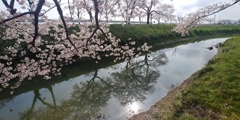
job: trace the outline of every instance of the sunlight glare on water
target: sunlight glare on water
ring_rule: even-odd
[[[138,103],[136,102],[134,102],[130,104],[129,107],[130,111],[133,111],[134,113],[138,113],[138,112],[140,108]]]

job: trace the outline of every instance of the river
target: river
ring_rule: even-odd
[[[34,88],[17,94],[16,94],[11,97],[1,98],[0,103],[0,120],[16,120],[20,119],[39,120],[58,120],[65,119],[69,120],[73,119],[82,120],[124,120],[139,112],[148,110],[152,105],[166,95],[168,91],[179,85],[192,74],[205,66],[205,64],[217,54],[217,50],[214,46],[220,42],[224,42],[227,38],[217,38],[215,39],[210,39],[198,42],[190,43],[172,48],[162,49],[133,59],[131,63],[123,62],[103,68],[97,68],[98,64],[94,64],[92,71],[75,77],[70,77],[66,80],[47,85],[44,87],[34,87],[34,85],[28,85]],[[86,68],[80,66],[74,69],[76,70]],[[212,50],[206,49],[213,46]]]

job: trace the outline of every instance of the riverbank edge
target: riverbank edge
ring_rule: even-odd
[[[179,86],[176,87],[172,90],[168,92],[166,96],[165,96],[154,104],[153,104],[149,110],[136,114],[129,119],[130,120],[158,120],[181,119],[179,120],[189,119],[193,120],[197,119],[212,119],[211,116],[213,116],[218,117],[213,119],[223,119],[232,118],[232,116],[228,116],[224,115],[224,111],[221,115],[222,110],[217,113],[213,111],[209,110],[209,112],[205,113],[205,115],[201,117],[201,115],[197,117],[191,114],[185,114],[184,115],[186,116],[182,116],[185,110],[180,110],[181,113],[177,113],[179,112],[179,108],[183,108],[183,100],[185,96],[184,95],[189,87],[194,87],[192,86],[197,85],[193,83],[198,80],[200,75],[201,77],[206,75],[202,75],[202,72],[205,72],[206,68],[212,65],[208,63],[205,67],[199,70],[194,73],[188,78]],[[221,55],[221,57],[224,57],[219,51],[218,52],[209,62],[213,61],[214,60]],[[233,38],[227,40],[224,44],[225,47],[226,42],[230,41],[231,40],[240,40],[240,35]],[[196,111],[195,109],[202,109],[200,105],[193,109],[191,110]],[[234,114],[233,115],[234,118],[240,118]],[[180,119],[175,116],[180,116],[181,116]],[[221,46],[218,50],[222,50]],[[203,93],[199,93],[198,95],[201,94],[205,94]],[[227,46],[230,48],[233,46]],[[218,63],[214,63],[215,65]],[[236,107],[238,106],[233,106]],[[205,117],[208,116],[210,117]]]
[[[91,67],[84,65],[87,65],[86,62],[90,62],[93,66],[95,64],[97,65],[96,66],[92,68],[97,69],[95,68],[99,69],[107,67],[107,66],[122,62],[124,61],[120,61],[114,62],[113,63],[114,57],[110,57],[106,58],[106,57],[95,63],[95,59],[87,59],[80,61],[75,62],[72,64],[67,65],[63,66],[64,68],[62,71],[62,76],[52,76],[52,80],[46,81],[48,80],[42,80],[40,77],[36,77],[36,80],[26,81],[31,84],[29,85],[24,82],[22,84],[12,95],[10,94],[8,89],[4,89],[4,92],[1,93],[0,100],[4,98],[11,98],[20,94],[23,92],[24,93],[29,91],[46,87],[49,83],[53,85],[59,83],[68,79],[76,77],[80,75],[85,74],[92,71]],[[179,38],[179,40],[167,41],[169,42],[155,44],[151,50],[152,51],[156,51],[162,49],[169,48],[188,43],[201,41],[207,39],[218,38],[234,36],[236,34],[230,34],[226,35],[226,34],[221,35],[217,34],[215,35],[204,36],[200,37],[198,36],[186,38]],[[78,70],[79,72],[79,68],[78,66],[86,67],[87,69],[88,70],[83,72],[81,71],[77,74],[74,73],[76,72],[72,72]],[[107,62],[107,65],[102,65],[102,63],[106,64]],[[71,69],[71,70],[69,69],[70,67]],[[142,53],[145,54],[147,53]]]
[[[130,120],[153,120],[162,118],[160,119],[163,120],[168,120],[168,118],[172,116],[176,110],[175,105],[181,103],[181,100],[179,99],[182,95],[182,91],[184,90],[193,83],[193,81],[197,78],[198,74],[202,69],[199,70],[191,75],[190,77],[185,80],[184,81],[180,86],[176,86],[173,90],[169,91],[166,95],[154,104],[152,105],[150,109],[144,112],[142,112],[138,114],[136,114],[129,119]]]

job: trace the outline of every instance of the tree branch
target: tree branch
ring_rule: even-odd
[[[36,12],[27,12],[14,16],[11,18],[6,19],[0,22],[0,26],[1,25],[7,22],[15,19],[23,16],[29,14],[34,14]]]
[[[35,11],[34,12],[34,23],[35,31],[34,29],[35,33],[34,31],[34,36],[32,44],[32,46],[35,46],[35,40],[37,39],[39,32],[38,34],[38,30],[39,24],[38,26],[39,22],[38,17],[43,5],[45,2],[45,0],[39,0],[38,6],[37,7]]]
[[[78,50],[71,40],[70,40],[69,36],[69,32],[65,21],[64,19],[62,10],[60,5],[57,0],[53,0],[57,8],[57,10],[59,14],[61,19],[64,26],[65,32],[66,32],[66,36],[67,38],[66,39],[70,42],[73,47],[74,45],[74,47],[78,52]]]
[[[11,0],[10,5],[8,4],[6,0],[2,0],[2,1],[5,6],[5,7],[10,9],[10,12],[13,16],[15,14],[17,10],[12,8],[15,6],[14,5],[14,1],[16,0]]]
[[[240,3],[240,0],[237,0],[231,4],[228,4],[220,6],[217,5],[211,6],[208,7],[216,7],[213,10],[209,11],[205,11],[205,9],[201,9],[194,14],[192,14],[192,17],[191,15],[185,20],[184,20],[182,24],[180,24],[174,28],[174,32],[175,31],[182,34],[183,35],[187,34],[187,31],[198,24],[196,23],[198,22],[203,18],[210,16],[217,13],[230,7],[238,3],[239,1]],[[193,17],[194,17],[194,19],[190,18]],[[198,13],[201,12],[201,14]]]

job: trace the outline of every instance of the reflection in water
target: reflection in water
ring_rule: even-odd
[[[116,72],[111,74],[111,78],[109,78],[115,80],[112,82],[116,85],[113,89],[113,95],[120,100],[122,105],[125,105],[135,101],[141,101],[145,100],[146,91],[149,91],[160,75],[160,73],[156,68],[155,70],[156,65],[164,65],[167,61],[166,55],[163,54],[165,53],[161,53],[157,56],[152,58],[146,54],[143,60],[138,60],[134,63],[129,64],[131,63],[128,62],[125,68],[120,72]]]
[[[53,104],[48,103],[43,100],[40,96],[39,90],[34,90],[34,99],[31,108],[25,112],[21,113],[20,114],[20,118],[29,120],[31,119],[35,119],[39,120],[40,119],[44,120],[49,119],[57,120],[62,119],[73,119],[88,120],[94,118],[95,118],[96,114],[100,111],[100,108],[106,106],[107,102],[110,97],[111,88],[108,87],[110,86],[104,82],[106,81],[98,81],[95,79],[99,79],[104,80],[97,76],[98,71],[97,69],[94,73],[93,77],[89,81],[82,83],[73,85],[73,91],[71,94],[71,98],[68,100],[64,100],[60,101],[59,105],[56,105],[55,97],[51,86],[49,89],[50,93],[52,94]],[[38,99],[41,102],[43,106],[40,107],[35,110],[34,109],[35,104]]]
[[[0,109],[2,109],[6,104],[7,103],[11,101],[10,99],[3,99],[5,100],[1,100],[0,103]]]
[[[130,111],[137,112],[140,108],[138,103],[137,102],[133,102],[129,105]]]
[[[145,100],[146,91],[150,90],[157,79],[160,75],[159,71],[156,68],[157,65],[164,65],[167,61],[166,55],[163,53],[158,53],[157,56],[149,55],[145,55],[143,59],[138,59],[133,63],[127,62],[125,66],[120,70],[112,73],[108,76],[102,77],[98,75],[99,71],[98,69],[91,73],[84,75],[89,79],[83,82],[77,83],[73,85],[70,99],[65,100],[61,100],[57,102],[54,93],[53,88],[54,87],[50,85],[47,89],[51,96],[52,101],[48,102],[45,99],[47,98],[42,98],[39,89],[33,90],[34,96],[30,107],[25,111],[21,111],[19,114],[19,118],[25,120],[30,120],[35,119],[40,120],[51,119],[55,120],[62,119],[73,119],[90,120],[98,117],[102,117],[103,119],[108,115],[101,114],[101,108],[106,107],[109,99],[113,96],[119,100],[122,106],[126,106],[130,108],[130,111],[138,112],[139,107],[136,101],[141,101]],[[41,106],[40,107],[36,107],[37,102],[40,102]],[[117,69],[115,66],[115,70]]]
[[[48,89],[52,97],[52,103],[49,103],[44,100],[47,98],[42,98],[40,93],[39,90],[34,90],[34,97],[31,106],[27,111],[21,112],[19,113],[20,119],[24,120],[28,120],[37,119],[37,120],[44,119],[42,120],[51,119],[55,119],[64,118],[65,115],[69,113],[63,108],[59,106],[57,106],[55,97],[53,91],[52,86],[50,86],[46,89]],[[42,105],[36,109],[35,110],[35,106],[38,100]],[[60,111],[62,112],[59,112]]]
[[[159,100],[167,92],[162,88],[168,86],[168,82],[174,78],[179,79],[179,76],[186,76],[183,71],[175,68],[177,63],[184,61],[186,64],[190,64],[189,57],[180,58],[180,56],[184,56],[185,51],[187,47],[182,50],[180,46],[178,49],[171,49],[167,52],[169,50],[159,51],[136,58],[129,62],[125,62],[103,69],[95,69],[93,72],[86,74],[80,76],[58,84],[45,86],[45,88],[37,88],[30,92],[19,95],[11,99],[6,99],[0,101],[0,120],[5,119],[17,119],[30,120],[34,119],[39,120],[48,120],[50,119],[55,120],[68,119],[89,120],[102,119],[102,120],[109,119],[125,119],[130,116],[128,112],[138,113],[140,109],[143,109],[144,104],[151,105],[155,100]],[[206,54],[205,50],[204,52],[200,52],[200,56]],[[193,71],[192,66],[187,70]],[[168,71],[168,69],[172,69],[177,71]],[[199,57],[196,53],[188,53],[190,54],[194,54]],[[196,62],[196,58],[192,60]],[[164,67],[162,70],[160,66]],[[161,79],[160,76],[160,70],[161,72]],[[214,53],[214,50],[210,51]]]
[[[109,83],[109,81],[105,81],[104,78],[100,78],[98,75],[98,70],[95,70],[92,78],[86,82],[82,82],[79,84],[75,84],[73,87],[73,92],[71,93],[71,97],[69,100],[65,101],[65,105],[66,103],[70,109],[71,107],[70,111],[72,111],[72,115],[74,116],[74,119],[80,119],[87,120],[92,118],[96,118],[101,109],[101,107],[105,107],[107,104],[107,102],[110,98],[111,90],[111,86]]]

